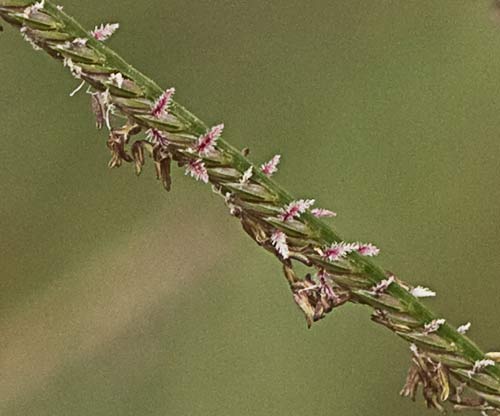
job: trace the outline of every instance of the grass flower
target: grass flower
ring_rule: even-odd
[[[200,155],[200,156],[207,155],[215,151],[216,144],[218,140],[222,134],[224,128],[224,124],[220,124],[213,127],[205,134],[199,137],[196,145],[194,151]]]
[[[282,221],[289,221],[295,218],[301,217],[299,216],[308,210],[315,203],[315,199],[309,199],[305,200],[301,199],[292,202],[288,204],[283,208],[281,210],[279,217]]]
[[[197,180],[205,183],[209,183],[209,175],[204,163],[201,159],[196,159],[198,160],[190,161],[186,167],[186,175],[190,174],[189,175]]]
[[[175,93],[175,88],[169,88],[163,92],[161,96],[156,100],[151,110],[151,114],[155,117],[159,119],[168,116],[168,108],[171,102],[172,98]]]
[[[100,41],[104,41],[111,37],[119,28],[121,26],[117,23],[109,23],[105,24],[101,24],[100,26],[96,26],[92,32],[91,30],[91,34],[96,40]]]
[[[275,173],[278,171],[278,164],[279,166],[281,156],[279,155],[275,155],[271,160],[262,165],[261,166],[261,170],[266,176],[270,177]]]

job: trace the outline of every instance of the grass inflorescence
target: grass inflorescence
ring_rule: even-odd
[[[222,198],[232,216],[238,219],[247,234],[280,261],[295,302],[303,313],[309,326],[323,318],[335,308],[349,302],[367,305],[373,309],[372,320],[383,325],[410,343],[412,359],[406,383],[401,393],[414,399],[420,386],[426,405],[444,411],[444,402],[450,402],[456,410],[477,410],[486,415],[500,415],[500,370],[495,361],[498,357],[495,353],[485,354],[465,335],[471,324],[465,324],[456,329],[427,308],[419,299],[434,296],[436,292],[420,286],[414,287],[378,266],[371,259],[381,251],[374,244],[343,240],[323,219],[335,217],[336,213],[328,209],[315,207],[315,199],[295,199],[271,178],[277,173],[281,155],[276,155],[259,166],[253,165],[247,158],[248,151],[236,149],[223,139],[223,123],[209,127],[174,100],[175,88],[163,89],[129,64],[103,43],[119,29],[119,23],[102,23],[89,32],[51,1],[0,0],[0,17],[17,28],[35,50],[43,50],[62,63],[79,83],[72,95],[84,90],[89,94],[98,129],[108,129],[107,145],[111,154],[110,167],[116,168],[126,164],[133,165],[137,174],[141,174],[148,160],[152,161],[156,177],[168,192],[172,187],[171,170],[173,163],[183,169],[187,175],[207,185]],[[293,267],[298,262],[309,268],[305,276],[299,276]]]

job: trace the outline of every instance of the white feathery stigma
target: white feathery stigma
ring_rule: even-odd
[[[420,286],[418,286],[411,289],[410,292],[412,295],[418,298],[432,297],[436,296],[436,293],[430,289],[426,287]]]
[[[239,182],[241,183],[239,184],[246,184],[250,180],[253,175],[253,166],[251,166],[243,173],[242,177]]]
[[[288,259],[289,257],[289,250],[288,245],[286,241],[286,234],[279,230],[275,230],[271,236],[271,242],[283,259]]]
[[[96,26],[92,32],[91,33],[94,38],[99,41],[104,41],[114,34],[116,30],[120,27],[119,23],[108,23],[106,24],[101,24],[100,26]]]
[[[463,335],[467,333],[471,326],[471,322],[467,322],[466,324],[461,325],[457,328],[457,332],[458,332]]]
[[[112,84],[117,86],[118,88],[122,88],[124,80],[122,73],[118,72],[116,73],[114,73],[110,74],[109,79],[109,80]]]
[[[445,324],[446,320],[442,318],[438,319],[435,319],[428,323],[424,325],[424,334],[428,335],[439,330],[440,327]]]

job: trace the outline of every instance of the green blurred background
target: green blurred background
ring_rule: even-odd
[[[34,52],[11,27],[0,35],[0,123],[1,127],[0,226],[0,414],[8,416],[103,415],[421,415],[425,406],[398,397],[409,362],[408,345],[369,321],[369,310],[352,304],[339,309],[309,331],[291,298],[278,263],[248,239],[217,197],[176,170],[173,191],[167,195],[153,177],[152,165],[137,179],[131,166],[109,172],[105,133],[95,130],[87,95],[67,96],[77,84],[57,62]],[[299,197],[316,197],[318,205],[339,211],[332,223],[345,239],[371,241],[382,247],[379,262],[406,280],[432,287],[439,295],[428,304],[456,325],[472,320],[471,336],[486,349],[500,349],[499,310],[500,174],[500,26],[494,21],[490,1],[456,0],[297,1],[293,0],[238,2],[225,0],[67,1],[61,4],[89,28],[103,21],[119,21],[123,27],[108,43],[162,86],[177,86],[177,99],[208,123],[226,122],[225,138],[239,147],[250,146],[252,159],[261,163],[276,153],[284,154],[278,181]]]

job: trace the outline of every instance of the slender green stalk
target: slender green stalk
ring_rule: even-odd
[[[128,120],[127,125],[119,129],[111,128],[109,145],[113,155],[112,166],[119,166],[123,160],[128,162],[135,161],[139,171],[144,163],[143,151],[149,151],[153,156],[158,174],[170,189],[170,161],[174,160],[184,167],[199,160],[207,165],[208,178],[217,192],[223,195],[233,214],[241,220],[244,229],[255,241],[277,256],[283,264],[296,302],[306,315],[309,323],[322,317],[333,308],[349,301],[368,305],[375,309],[373,320],[384,325],[403,338],[415,344],[413,365],[404,394],[414,396],[416,388],[422,384],[427,405],[442,409],[440,403],[448,399],[455,404],[456,409],[471,408],[490,414],[500,415],[500,368],[488,362],[480,363],[487,357],[473,342],[430,310],[409,291],[410,286],[398,279],[392,279],[385,270],[354,249],[332,262],[325,258],[324,251],[330,246],[344,241],[330,226],[307,210],[289,223],[279,218],[286,206],[294,202],[294,198],[260,169],[255,166],[237,149],[220,137],[217,142],[217,153],[214,157],[194,153],[192,149],[198,138],[208,133],[208,126],[177,102],[171,101],[167,110],[171,118],[166,121],[151,119],[149,111],[153,103],[165,92],[155,82],[134,68],[101,41],[96,39],[75,20],[50,1],[40,2],[17,0],[0,0],[0,16],[13,25],[22,26],[24,34],[32,43],[66,64],[75,73],[94,88],[93,96],[99,97],[102,112],[110,112],[112,106],[117,113]],[[300,279],[294,274],[292,258],[327,276],[337,294],[327,297],[317,282],[308,277]],[[132,148],[133,158],[125,150],[132,136],[147,128],[156,128],[168,135],[169,145],[162,148],[150,141],[136,140]],[[277,230],[283,232],[293,255],[284,256],[272,241],[272,233]],[[123,85],[113,86],[108,75],[120,73],[127,82]],[[470,388],[471,399],[460,397],[465,384]],[[245,181],[241,176],[252,167],[252,177]],[[85,43],[77,46],[73,41],[85,38]]]

